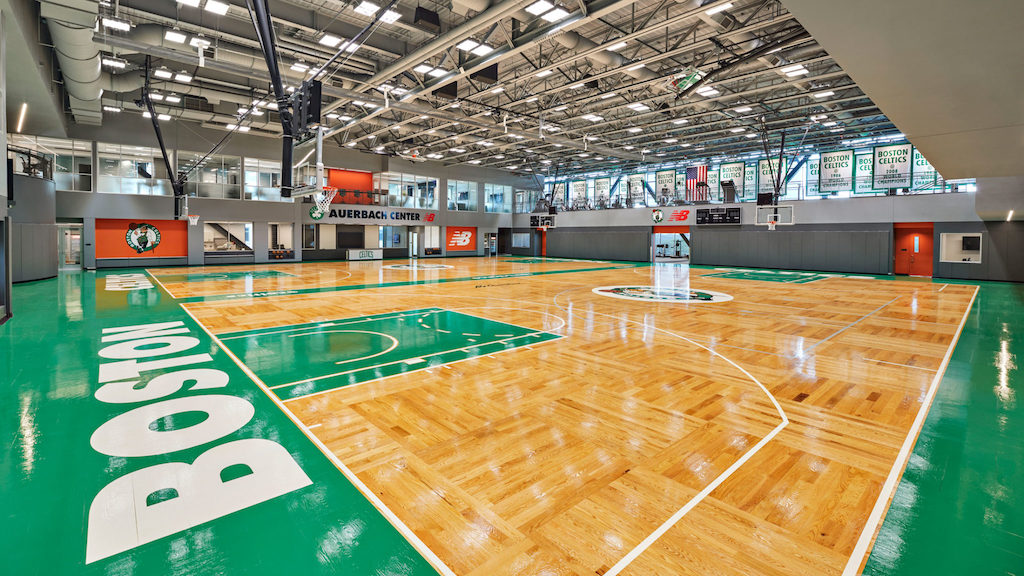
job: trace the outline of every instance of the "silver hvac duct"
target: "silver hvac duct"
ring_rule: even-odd
[[[87,23],[87,17],[65,9],[47,9],[53,5],[44,2],[41,7],[41,15],[46,18],[48,27],[62,75],[72,114],[76,123],[98,125],[102,123],[101,97],[102,93],[101,72],[101,61],[98,47],[92,41],[94,20]],[[64,17],[70,17],[76,20],[70,22],[58,19]]]
[[[571,50],[582,51],[594,50],[599,45],[573,31],[567,31],[555,36],[554,40],[563,46]],[[630,63],[626,58],[617,53],[604,50],[597,50],[587,55],[586,58],[597,64],[613,67],[621,67]],[[649,81],[659,78],[659,75],[645,68],[640,68],[633,70],[625,70],[622,72],[640,81]]]

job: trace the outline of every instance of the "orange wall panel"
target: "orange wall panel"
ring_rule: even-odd
[[[118,219],[96,219],[95,246],[96,258],[144,258],[167,257],[188,257],[188,222],[183,220],[140,220]],[[127,243],[126,237],[131,226],[145,223],[156,228],[160,234],[160,241],[154,248],[139,253]]]

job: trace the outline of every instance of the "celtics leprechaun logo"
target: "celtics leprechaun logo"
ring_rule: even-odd
[[[140,254],[155,249],[159,244],[161,240],[161,235],[158,229],[153,225],[146,223],[130,223],[126,235],[126,244]]]
[[[654,209],[652,212],[652,219],[654,223],[659,223],[663,221],[663,211],[659,209]]]
[[[685,288],[645,286],[604,286],[591,289],[594,293],[604,296],[630,300],[664,302],[678,302],[711,303],[724,302],[734,299],[731,295],[718,292]]]

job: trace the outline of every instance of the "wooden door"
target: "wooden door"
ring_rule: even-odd
[[[894,231],[895,240],[894,253],[894,273],[921,276],[932,276],[933,270],[933,230],[930,225],[909,227],[897,225]]]

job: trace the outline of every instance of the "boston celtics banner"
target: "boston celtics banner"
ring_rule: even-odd
[[[913,189],[924,189],[933,187],[937,185],[938,174],[916,147],[913,150]]]
[[[711,200],[721,200],[721,191],[719,183],[719,172],[716,170],[710,170],[709,168],[707,175],[707,183],[709,187],[709,192]]]
[[[595,200],[599,203],[603,202],[607,203],[609,199],[610,185],[610,178],[599,178],[594,181]]]
[[[670,196],[674,194],[675,190],[675,182],[676,174],[674,170],[656,172],[656,182],[655,191],[658,196]]]
[[[565,203],[567,184],[566,182],[557,182],[553,184],[552,204],[557,204],[561,205]]]
[[[686,183],[685,170],[676,173],[675,182],[675,188],[681,195],[685,191]]]
[[[816,160],[809,160],[806,162],[807,170],[807,176],[805,181],[807,194],[812,195],[821,193],[819,186],[819,182],[820,162]]]
[[[819,187],[819,193],[846,192],[854,191],[854,150],[842,150],[832,152],[822,153],[820,158]]]
[[[873,169],[873,189],[882,190],[893,188],[910,187],[912,183],[912,164],[911,160],[912,144],[898,144],[896,145],[878,146],[873,149],[874,162]]]
[[[736,190],[736,199],[743,198],[744,182],[744,174],[745,164],[741,162],[732,163],[722,164],[719,171],[719,181],[723,182],[728,180],[732,180]]]
[[[854,194],[868,194],[874,192],[873,185],[873,155],[870,154],[856,155],[854,176],[855,182]]]
[[[741,198],[753,198],[757,189],[757,167],[754,165],[746,165],[744,174],[743,187],[743,194],[738,196]]]
[[[582,202],[586,200],[587,191],[586,180],[581,181],[573,181],[570,185],[570,193],[571,201],[574,203],[578,201]]]
[[[758,176],[757,187],[758,193],[774,193],[774,181],[777,177],[785,188],[785,175],[788,169],[788,159],[783,159],[782,167],[780,171],[778,158],[772,158],[769,165],[769,160],[759,160],[758,165],[757,178]],[[780,172],[783,175],[779,176]]]
[[[643,184],[647,174],[642,173],[640,174],[632,174],[628,176],[629,190],[629,196],[635,200],[639,200],[643,198],[645,193]]]

